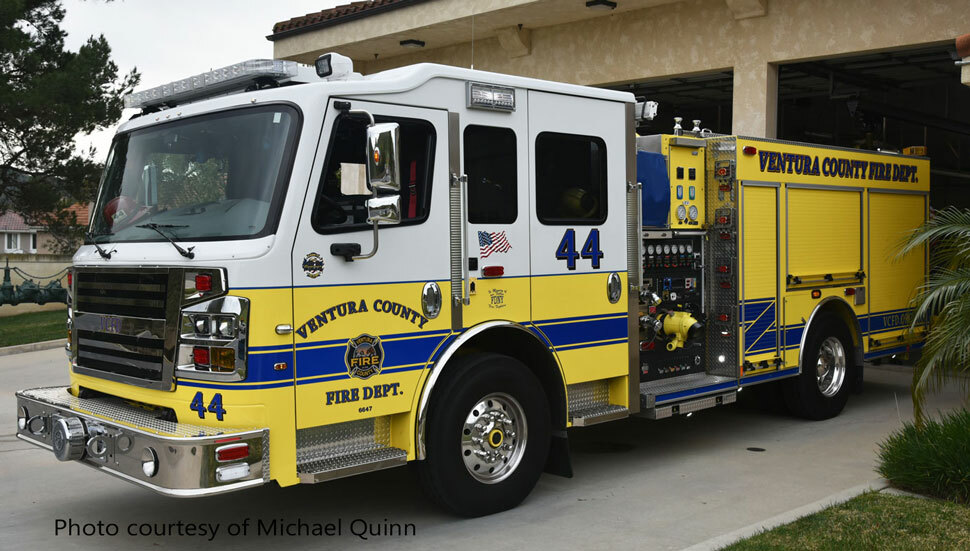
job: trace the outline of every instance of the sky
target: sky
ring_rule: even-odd
[[[66,12],[62,27],[67,34],[66,47],[74,52],[91,36],[104,35],[112,50],[112,58],[119,68],[119,75],[125,75],[134,67],[141,73],[141,81],[136,90],[145,89],[248,59],[273,57],[272,42],[265,40],[275,22],[349,3],[349,0],[118,0],[111,2],[100,0],[62,0]],[[120,120],[89,136],[77,136],[76,141],[82,151],[92,144],[96,149],[95,159],[101,163],[105,160],[112,137],[118,125],[137,111],[126,109]]]

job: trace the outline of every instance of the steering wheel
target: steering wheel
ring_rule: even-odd
[[[324,193],[322,193],[318,197],[326,207],[326,209],[321,211],[321,217],[325,218],[325,221],[329,223],[343,223],[347,218],[347,213],[343,206],[339,204],[336,200]]]

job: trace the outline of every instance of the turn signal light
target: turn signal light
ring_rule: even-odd
[[[726,314],[722,314],[718,316],[718,320],[722,322],[725,322],[729,321],[729,316]]]
[[[200,274],[195,276],[195,285],[196,291],[203,292],[212,291],[212,279],[210,275],[204,274]]]
[[[811,295],[813,299],[817,299],[821,297],[821,291],[817,289],[816,290],[812,290]]]
[[[845,291],[845,295],[848,296],[852,296],[856,294],[856,289],[854,288],[846,288]]]
[[[504,275],[504,266],[487,266],[482,268],[482,277],[488,278],[499,277]]]
[[[719,224],[725,225],[729,223],[729,220],[727,216],[719,216],[717,220]]]
[[[757,148],[749,145],[750,146],[744,146],[742,150],[742,152],[746,155],[753,155],[757,154]]]
[[[72,271],[69,270],[67,273],[67,283],[68,287],[72,287],[73,277]]]
[[[211,370],[221,372],[231,372],[235,370],[235,363],[234,350],[231,348],[211,347]]]
[[[721,273],[728,273],[730,268],[726,265],[721,265],[717,267],[717,271]]]

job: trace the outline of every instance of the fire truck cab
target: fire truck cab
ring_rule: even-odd
[[[326,53],[313,68],[279,60],[252,60],[131,95],[127,104],[142,111],[120,127],[109,154],[87,242],[73,258],[68,333],[71,385],[18,392],[18,438],[168,496],[197,496],[242,489],[275,480],[280,486],[319,482],[417,461],[422,485],[436,502],[461,515],[481,515],[513,507],[528,495],[543,470],[571,477],[566,429],[638,415],[658,419],[731,403],[743,386],[787,378],[780,389],[795,412],[814,420],[839,414],[867,359],[919,346],[908,301],[925,276],[925,255],[895,260],[891,245],[926,218],[929,173],[926,159],[677,130],[673,134],[637,137],[636,125],[652,108],[627,93],[428,64],[360,76],[345,57]]]

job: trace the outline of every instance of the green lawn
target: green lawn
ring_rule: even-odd
[[[951,502],[870,492],[791,523],[762,533],[724,548],[726,551],[799,550],[825,551],[862,550],[953,550],[970,548],[970,507]]]
[[[66,324],[67,314],[65,309],[53,311],[37,312],[0,317],[0,347],[66,338]]]

